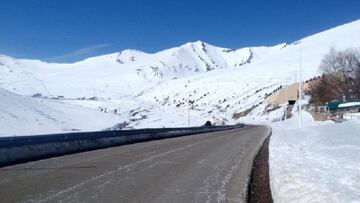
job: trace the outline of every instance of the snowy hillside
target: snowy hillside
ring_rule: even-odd
[[[101,97],[119,97],[125,95],[135,95],[158,83],[178,78],[182,78],[196,74],[221,69],[233,67],[239,67],[245,64],[251,63],[257,59],[267,54],[273,49],[279,49],[278,46],[271,48],[260,47],[258,48],[246,48],[235,50],[215,47],[204,42],[196,41],[198,42],[188,43],[179,47],[169,49],[154,54],[150,54],[135,50],[126,50],[116,53],[86,59],[82,61],[72,64],[51,64],[35,60],[21,60],[3,56],[0,57],[0,68],[1,74],[0,79],[2,87],[20,94],[31,95],[35,93],[39,93],[49,96],[55,96],[60,95],[68,97],[73,97],[92,96],[95,94]]]
[[[66,104],[60,101],[45,99],[31,98],[14,94],[0,88],[0,121],[1,125],[0,130],[0,136],[25,135],[55,133],[75,131],[82,131],[101,130],[113,126],[119,122],[118,118],[114,116],[96,111],[96,110],[88,108]]]
[[[270,47],[255,47],[236,49],[221,48],[199,41],[151,54],[135,50],[126,50],[116,53],[91,58],[71,64],[62,64],[48,63],[36,60],[15,59],[7,56],[0,56],[0,87],[18,94],[30,96],[39,93],[44,97],[51,98],[58,98],[68,105],[76,105],[116,115],[119,120],[130,123],[129,127],[154,127],[173,126],[196,125],[204,124],[206,120],[218,123],[257,122],[269,122],[277,120],[283,115],[284,107],[269,107],[264,101],[266,96],[281,86],[297,82],[299,74],[300,50],[302,51],[303,75],[303,81],[319,75],[318,67],[323,56],[334,46],[339,49],[351,47],[360,47],[360,20],[359,20],[305,38],[295,43],[289,44],[281,44]]]

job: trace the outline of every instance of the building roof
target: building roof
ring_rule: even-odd
[[[339,108],[345,108],[356,107],[360,107],[360,102],[346,102],[348,103],[343,103],[338,105]]]

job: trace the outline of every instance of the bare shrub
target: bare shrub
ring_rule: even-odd
[[[311,102],[313,103],[320,104],[337,99],[341,99],[344,97],[347,101],[360,98],[360,49],[346,49],[342,51],[339,51],[332,47],[329,52],[323,58],[320,65],[320,69],[323,73],[323,74],[319,81],[310,86],[311,90],[310,92],[312,96]]]

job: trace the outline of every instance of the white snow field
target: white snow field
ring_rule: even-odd
[[[304,112],[303,128],[299,130],[297,117],[294,117],[289,120],[272,124],[273,133],[271,139],[269,156],[271,188],[274,202],[284,203],[291,202],[350,202],[360,202],[360,121],[347,121],[342,123],[324,122],[316,122],[312,120],[311,116]]]
[[[7,91],[0,88],[0,125],[0,136],[32,135],[77,131],[88,131],[104,129],[114,125],[119,122],[117,117],[113,115],[103,113],[93,109],[67,104],[61,101],[37,98],[31,98],[15,94]]]
[[[7,56],[0,56],[0,87],[11,92],[28,97],[35,94],[41,94],[41,97],[54,98],[58,97],[55,103],[54,109],[59,108],[72,109],[75,105],[77,110],[84,106],[84,112],[91,108],[103,115],[103,111],[115,119],[106,126],[111,127],[116,122],[120,123],[125,122],[129,123],[128,128],[159,127],[202,125],[208,120],[214,123],[232,124],[245,121],[254,123],[278,121],[284,113],[284,107],[279,108],[267,105],[264,101],[266,96],[281,86],[296,82],[299,75],[298,71],[299,67],[300,49],[302,49],[303,75],[304,81],[320,74],[318,67],[323,56],[334,46],[339,49],[360,47],[360,20],[358,20],[305,38],[296,43],[288,44],[283,43],[270,47],[247,47],[239,49],[221,48],[199,41],[188,43],[181,46],[154,53],[146,53],[135,50],[126,50],[111,54],[90,58],[71,64],[63,64],[49,63],[37,60],[17,59]],[[13,119],[12,127],[22,125],[23,129],[19,128],[11,130],[1,122],[2,133],[9,134],[33,133],[24,129],[30,129],[33,122],[37,121],[19,123],[19,120]],[[12,113],[19,118],[25,116],[14,107]],[[72,122],[83,123],[83,117],[74,116]],[[105,123],[109,120],[99,116],[96,122]],[[61,129],[79,128],[69,123]],[[87,122],[89,130],[98,125]],[[0,104],[6,101],[3,94],[0,98]],[[0,111],[2,117],[8,116],[4,111]],[[100,125],[97,129],[101,130],[104,126]],[[53,129],[47,125],[48,132]],[[189,101],[194,103],[189,106]],[[60,128],[56,127],[55,132]]]

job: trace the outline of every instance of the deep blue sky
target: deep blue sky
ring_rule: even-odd
[[[219,46],[233,48],[261,45],[272,45],[284,42],[292,42],[305,36],[313,34],[360,18],[360,0],[354,0],[225,0],[129,0],[125,1],[117,0],[0,0],[0,53],[20,58],[31,58],[62,62],[70,62],[92,56],[130,48],[153,52],[179,45],[189,41],[201,40]]]

